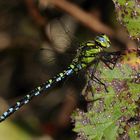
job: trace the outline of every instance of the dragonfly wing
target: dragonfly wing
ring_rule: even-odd
[[[68,16],[65,16],[60,19],[56,19],[50,22],[46,28],[46,32],[49,38],[53,43],[55,47],[56,50],[61,53],[65,52],[70,46],[74,35],[73,35],[75,32],[77,24],[75,23],[73,19]]]

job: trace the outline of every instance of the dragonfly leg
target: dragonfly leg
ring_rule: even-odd
[[[104,52],[102,55],[101,60],[109,69],[113,70],[118,60],[121,56],[121,52],[119,51],[117,52],[110,52],[112,53]],[[112,65],[113,66],[110,65],[111,63]]]
[[[94,75],[92,75],[92,80],[98,83],[99,84],[103,85],[106,92],[109,92],[105,84],[101,81]]]
[[[103,59],[101,59],[104,64],[110,69],[113,70],[117,62],[117,60],[115,63],[110,61],[107,61]],[[113,67],[110,66],[109,63],[113,65]]]
[[[89,77],[94,81],[99,84],[103,85],[106,92],[108,92],[106,85],[94,75],[94,73],[90,74],[89,73]]]
[[[96,71],[99,61],[99,59],[97,59],[97,60],[94,64],[94,66],[92,70],[92,71],[91,73],[89,69],[88,72],[88,76],[94,81],[99,84],[103,85],[105,89],[106,92],[108,92],[106,85],[102,82],[94,75]]]

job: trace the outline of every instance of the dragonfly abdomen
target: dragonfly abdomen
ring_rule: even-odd
[[[24,105],[28,103],[35,97],[46,91],[52,87],[59,82],[63,80],[67,77],[71,76],[72,74],[76,73],[83,68],[81,66],[80,64],[71,64],[67,69],[53,77],[54,78],[50,79],[43,84],[39,86],[32,91],[28,94],[25,96],[15,104],[11,107],[5,112],[0,116],[0,122],[4,121],[4,120],[16,111],[18,110]]]

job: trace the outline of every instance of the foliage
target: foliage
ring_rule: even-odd
[[[124,28],[125,26],[130,36],[131,37],[135,39],[136,39],[140,40],[140,2],[137,0],[113,0],[113,2],[114,2],[117,15],[117,17],[120,23],[123,24]]]
[[[0,128],[0,138],[4,140],[31,140],[32,139],[30,135],[28,133],[18,126],[8,121],[5,121],[5,123],[1,123]]]
[[[87,83],[83,91],[83,94],[86,98],[88,102],[87,113],[80,110],[75,111],[73,116],[75,121],[75,126],[74,131],[78,133],[80,139],[97,140],[103,140],[101,139],[110,140],[114,140],[118,138],[126,139],[130,138],[131,139],[136,140],[140,139],[140,130],[139,115],[140,113],[138,108],[139,104],[140,90],[140,61],[134,53],[125,56],[116,66],[112,71],[109,68],[102,64],[98,65],[98,70],[95,75],[97,77],[104,83],[107,85],[108,92],[105,91],[104,86],[95,82],[90,78],[89,74],[91,74],[93,70],[91,67],[90,72],[87,76]],[[135,61],[129,61],[133,55]]]
[[[124,56],[116,66],[113,70],[111,70],[101,63],[98,67],[98,70],[95,75],[97,77],[104,83],[107,85],[108,92],[106,92],[103,85],[99,84],[93,80],[91,75],[94,71],[92,67],[87,75],[87,83],[82,93],[85,97],[88,102],[87,111],[86,113],[81,110],[74,111],[73,118],[75,122],[75,126],[74,131],[78,133],[78,139],[98,140],[102,140],[102,139],[106,140],[127,139],[136,140],[140,139],[140,109],[139,111],[140,101],[139,99],[140,95],[140,60],[137,55],[133,52]],[[128,32],[130,37],[134,39],[140,40],[140,5],[139,1],[135,0],[113,0],[119,22],[126,28]]]

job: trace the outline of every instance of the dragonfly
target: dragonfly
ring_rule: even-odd
[[[58,83],[69,77],[74,74],[76,74],[92,65],[93,65],[97,66],[100,60],[106,64],[110,69],[113,69],[115,65],[116,62],[110,58],[108,54],[105,50],[111,47],[111,43],[108,36],[104,34],[102,34],[100,35],[95,37],[95,39],[93,40],[82,43],[78,49],[76,54],[70,65],[64,71],[57,74],[57,75],[43,83],[43,84],[37,87],[22,98],[18,101],[5,112],[0,116],[0,122],[4,121],[7,118],[22,107],[23,106],[28,103],[35,97],[45,92],[54,86]],[[105,84],[100,81],[99,79],[94,76],[94,80],[96,80],[96,81],[104,86],[106,91],[108,92]],[[108,64],[113,64],[113,67],[109,67],[111,66]]]

